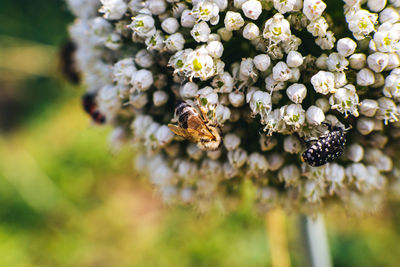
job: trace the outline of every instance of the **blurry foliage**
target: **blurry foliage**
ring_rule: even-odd
[[[90,127],[90,120],[82,111],[80,105],[81,90],[67,85],[56,72],[57,50],[67,38],[66,27],[73,17],[68,14],[62,1],[34,0],[7,0],[0,3],[0,59],[10,58],[11,49],[29,48],[24,56],[27,62],[16,60],[17,65],[6,66],[7,62],[0,63],[0,129],[9,131],[0,137],[0,266],[201,266],[270,266],[269,244],[263,218],[257,215],[245,200],[252,194],[245,191],[243,204],[236,213],[221,215],[218,210],[207,215],[199,215],[185,207],[169,208],[162,205],[146,179],[132,171],[133,152],[127,149],[116,155],[111,153],[105,140],[110,128]],[[398,266],[400,251],[400,205],[392,204],[385,212],[367,217],[355,217],[333,214],[327,216],[330,243],[335,266]],[[293,266],[302,266],[301,244],[298,240],[296,216],[290,216],[288,226],[289,244]],[[35,63],[44,53],[48,56],[43,64],[47,69],[34,72],[31,65],[27,66],[21,63]]]
[[[57,54],[59,48],[67,41],[68,35],[66,31],[67,25],[71,22],[73,17],[68,11],[65,4],[62,0],[32,0],[2,0],[0,4],[0,130],[7,131],[36,116],[51,105],[54,109],[60,99],[71,96],[71,88],[66,87],[63,80],[53,78],[57,76],[58,60]],[[37,62],[42,62],[49,59],[53,62],[44,64],[48,67],[47,73],[29,73],[29,66],[37,66]],[[20,53],[29,49],[40,53]],[[12,57],[6,57],[11,54],[15,55]],[[44,45],[53,45],[51,47]]]

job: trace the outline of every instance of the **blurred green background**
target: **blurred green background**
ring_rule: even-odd
[[[0,266],[271,266],[270,248],[276,245],[269,238],[269,233],[276,230],[244,202],[237,212],[223,215],[216,212],[200,216],[186,207],[170,208],[163,205],[147,181],[132,170],[133,152],[128,148],[115,155],[108,149],[107,136],[111,130],[107,127],[94,127],[80,106],[80,96],[85,89],[71,86],[60,75],[58,65],[58,51],[68,38],[66,28],[73,19],[62,0],[2,0],[0,4],[0,244]],[[400,206],[392,202],[387,208],[378,214],[354,217],[341,212],[326,215],[330,246],[335,266],[400,266]],[[292,266],[304,266],[296,215],[288,215],[286,229]]]

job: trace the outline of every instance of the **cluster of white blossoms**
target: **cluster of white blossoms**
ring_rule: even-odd
[[[245,181],[253,186],[255,203],[263,209],[277,205],[300,210],[318,209],[328,202],[343,203],[348,206],[371,208],[379,206],[388,191],[400,192],[400,167],[398,163],[400,130],[400,0],[394,0],[196,0],[66,0],[77,18],[70,28],[70,34],[78,49],[75,56],[88,91],[95,96],[98,110],[115,129],[111,136],[112,146],[118,147],[127,142],[135,144],[138,153],[135,165],[137,169],[147,174],[167,202],[192,204],[205,210],[216,201],[232,206],[241,197],[240,190]],[[222,146],[216,151],[203,151],[195,144],[176,136],[167,126],[174,118],[175,102],[181,99],[194,106],[199,105],[206,111],[209,120],[216,122],[222,130]],[[344,128],[352,127],[345,134],[347,141],[343,156],[320,167],[311,167],[301,160],[301,155],[307,147],[307,141],[314,140],[332,130],[329,126]]]

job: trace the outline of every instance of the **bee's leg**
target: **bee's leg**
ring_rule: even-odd
[[[348,127],[342,130],[345,132],[346,132],[351,129],[353,128],[351,124],[350,123],[349,127]]]
[[[208,123],[207,110],[203,107],[202,107],[200,99],[200,97],[198,94],[196,97],[198,107],[200,111],[200,116],[201,114],[202,120],[206,123]]]
[[[294,133],[294,134],[302,143],[308,147],[308,146],[313,145],[311,144],[318,141],[318,139],[313,139],[305,140],[302,136],[301,138],[297,132]]]
[[[329,131],[332,131],[332,125],[326,122],[322,122],[322,124],[327,126]]]

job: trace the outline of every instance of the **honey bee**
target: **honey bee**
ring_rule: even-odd
[[[183,137],[191,142],[196,143],[199,148],[203,150],[210,151],[215,151],[220,147],[221,143],[221,134],[222,132],[218,124],[212,122],[207,119],[206,111],[199,105],[198,105],[200,112],[198,112],[196,108],[190,105],[184,101],[178,101],[175,108],[175,116],[178,120],[178,125],[168,124],[169,129],[177,135]]]

